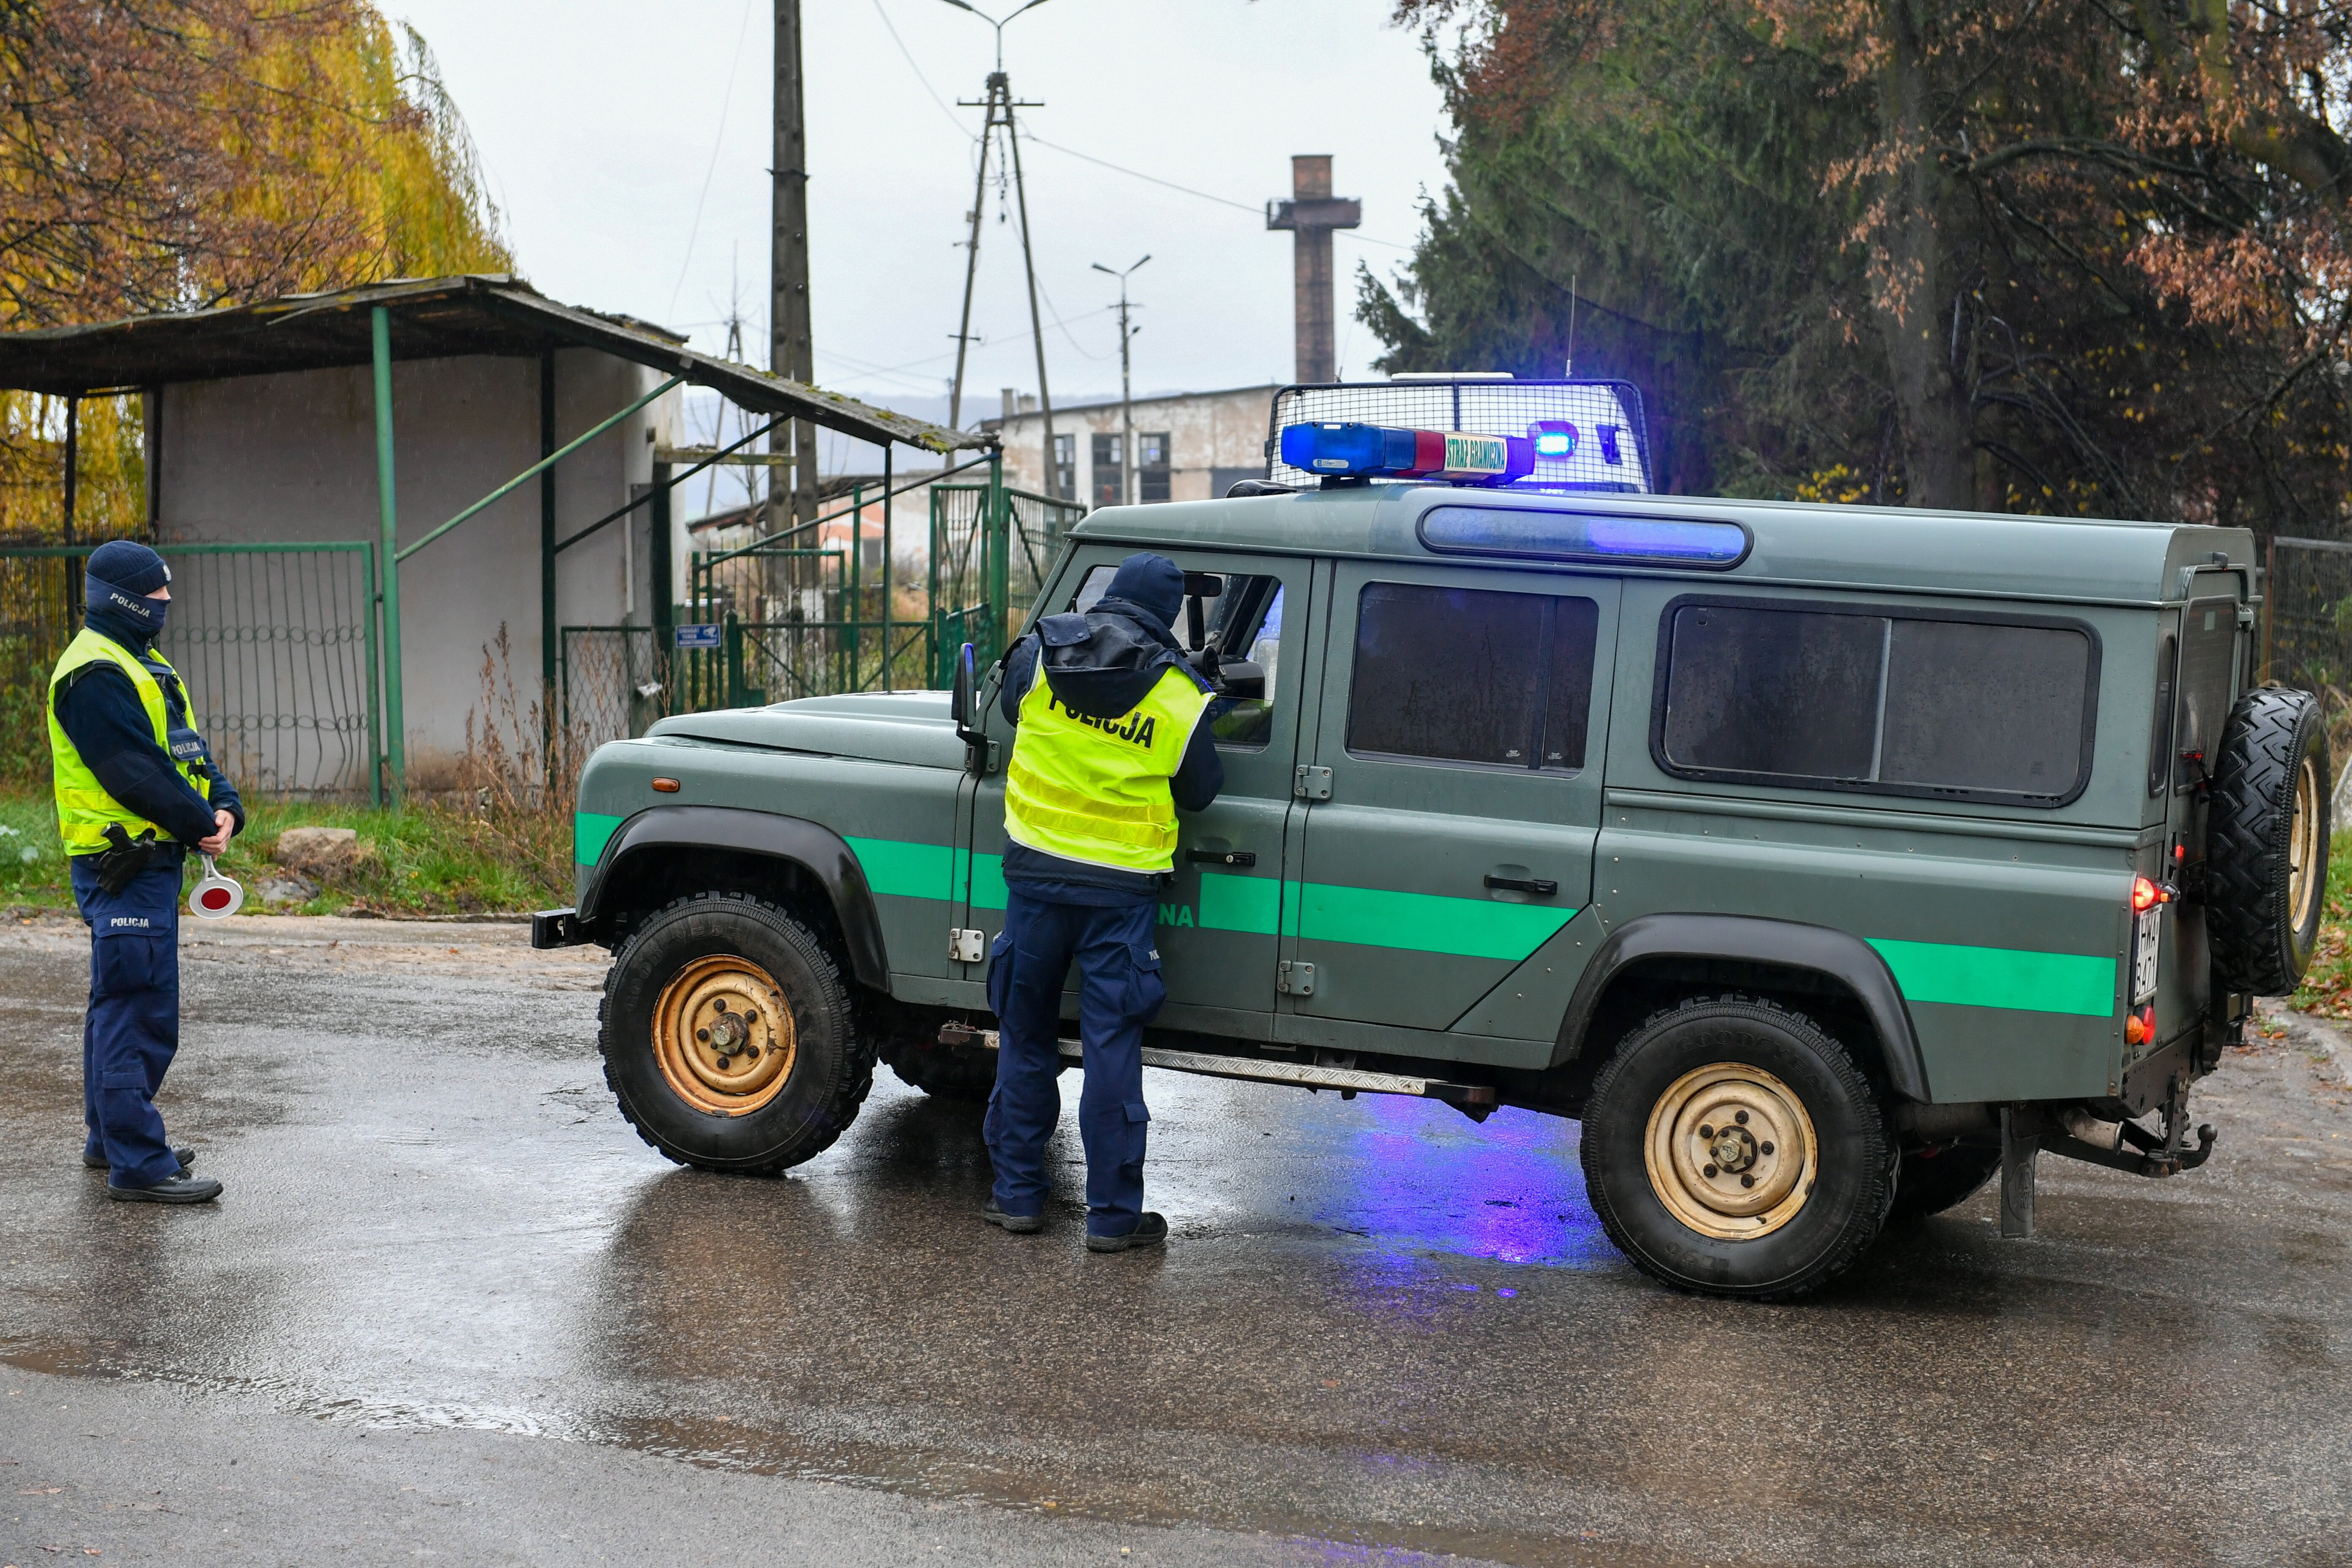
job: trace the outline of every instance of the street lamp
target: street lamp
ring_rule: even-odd
[[[1118,303],[1122,384],[1122,429],[1120,493],[1122,505],[1135,503],[1133,481],[1135,448],[1132,418],[1129,342],[1136,330],[1129,325],[1130,304],[1126,285],[1129,275],[1150,259],[1149,252],[1124,270],[1114,269],[1099,263],[1092,264],[1094,269],[1117,278],[1121,285]]]

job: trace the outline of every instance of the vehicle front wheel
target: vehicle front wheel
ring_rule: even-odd
[[[621,949],[608,974],[599,1017],[606,1079],[624,1114],[646,1142],[675,1162],[709,1170],[772,1175],[822,1152],[848,1127],[870,1088],[875,1057],[854,1027],[851,999],[838,967],[814,933],[777,906],[747,895],[704,893],[678,900],[647,920]]]
[[[1628,1036],[1594,1081],[1581,1124],[1581,1160],[1591,1200],[1611,1240],[1642,1270],[1677,1289],[1711,1295],[1783,1300],[1815,1289],[1848,1268],[1883,1227],[1895,1192],[1896,1148],[1871,1084],[1846,1049],[1808,1018],[1763,1001],[1727,996],[1692,999],[1654,1016]]]

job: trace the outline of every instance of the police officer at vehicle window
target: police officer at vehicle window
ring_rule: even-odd
[[[1000,1022],[997,1079],[983,1129],[996,1175],[982,1217],[1013,1233],[1041,1230],[1047,1187],[1044,1150],[1059,1117],[1060,994],[1074,957],[1078,966],[1085,1069],[1078,1120],[1087,1163],[1087,1249],[1111,1253],[1165,1242],[1165,1218],[1141,1209],[1148,1112],[1141,1090],[1141,1033],[1165,998],[1153,932],[1160,896],[1173,873],[1178,810],[1201,811],[1215,799],[1224,777],[1208,722],[1211,687],[1186,661],[1172,627],[1184,599],[1185,574],[1166,557],[1139,552],[1120,563],[1104,597],[1087,612],[1045,616],[1009,651],[1001,710],[1016,729],[1005,782],[1007,923],[992,947],[988,995]]]
[[[216,1198],[223,1184],[191,1173],[194,1151],[171,1146],[153,1100],[178,1047],[177,913],[186,847],[218,855],[245,823],[241,802],[190,722],[186,689],[153,644],[169,611],[171,573],[158,553],[144,545],[119,540],[100,545],[87,560],[87,624],[67,647],[50,679],[48,719],[56,802],[76,900],[92,934],[91,984],[84,1033],[85,1166],[108,1169],[111,1198],[189,1205]]]

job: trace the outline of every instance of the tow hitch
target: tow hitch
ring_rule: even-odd
[[[2001,1235],[2006,1237],[2032,1237],[2036,1157],[2041,1151],[2150,1178],[2165,1178],[2199,1167],[2210,1158],[2218,1134],[2210,1123],[2197,1125],[2195,1149],[2189,1148],[2188,1082],[2178,1071],[2171,1075],[2163,1104],[2164,1132],[2155,1133],[2134,1121],[2106,1121],[2078,1107],[2061,1110],[2027,1102],[2001,1109]]]

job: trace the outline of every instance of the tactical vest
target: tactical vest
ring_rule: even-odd
[[[1006,832],[1013,841],[1050,855],[1112,869],[1148,874],[1172,870],[1179,832],[1170,783],[1211,700],[1185,673],[1170,668],[1133,710],[1115,720],[1097,720],[1078,714],[1055,697],[1042,670],[1022,701],[1005,790]]]
[[[94,662],[110,661],[130,678],[152,725],[155,741],[201,795],[209,800],[209,781],[200,768],[204,759],[200,742],[193,757],[179,757],[173,744],[164,694],[157,677],[142,659],[110,638],[86,626],[70,641],[50,678],[47,713],[53,763],[53,786],[61,835],[68,856],[92,855],[108,847],[103,830],[110,824],[121,823],[133,838],[152,827],[159,838],[169,839],[172,835],[112,799],[81,757],[58,720],[56,710],[58,687],[77,670]],[[149,656],[176,679],[176,673],[160,653]]]

